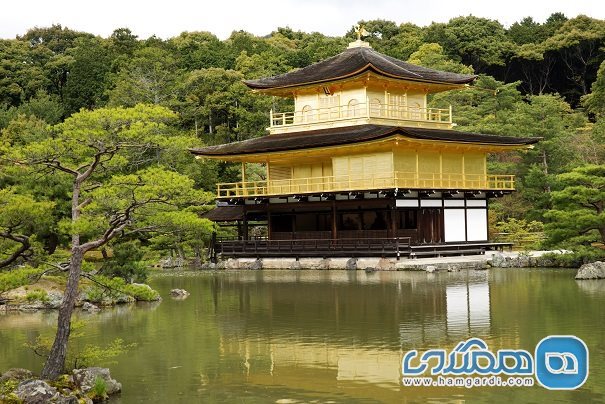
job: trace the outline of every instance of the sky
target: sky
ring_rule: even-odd
[[[496,1],[492,0],[306,0],[211,0],[163,0],[23,0],[19,1],[9,0],[0,6],[0,38],[15,38],[34,26],[45,27],[54,24],[107,37],[117,28],[128,28],[142,40],[154,35],[165,39],[176,36],[184,31],[208,31],[225,40],[233,30],[244,30],[260,36],[268,34],[278,27],[288,26],[293,29],[308,32],[317,31],[327,35],[342,36],[359,20],[384,19],[400,23],[411,22],[421,26],[436,22],[446,22],[451,18],[462,15],[473,15],[497,20],[507,26],[527,16],[532,16],[537,22],[543,22],[552,12],[562,12],[569,17],[585,14],[595,18],[605,19],[605,0],[551,0],[547,1],[517,0]]]

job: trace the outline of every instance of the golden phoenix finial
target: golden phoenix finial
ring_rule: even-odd
[[[358,41],[361,40],[362,37],[369,36],[370,34],[365,28],[363,25],[357,24],[356,26],[355,24],[354,30],[357,35],[357,39]]]

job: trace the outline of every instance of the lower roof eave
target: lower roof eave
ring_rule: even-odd
[[[389,198],[406,199],[412,199],[423,198],[422,194],[433,195],[436,193],[441,193],[443,199],[457,199],[451,196],[462,193],[472,197],[472,195],[485,195],[489,198],[497,198],[517,191],[514,189],[444,189],[440,188],[428,189],[407,188],[403,190],[400,188],[386,188],[384,189],[359,190],[351,191],[302,192],[290,194],[278,194],[235,196],[218,196],[216,200],[235,205],[242,204],[246,201],[253,201],[256,203],[269,203],[271,199],[299,199],[294,202],[306,202],[310,198],[319,198],[324,201],[335,200],[372,200]],[[336,196],[347,196],[349,199],[336,199]],[[419,196],[414,196],[406,195],[412,192],[417,192]],[[382,195],[377,197],[371,195]]]

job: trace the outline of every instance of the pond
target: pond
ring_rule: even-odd
[[[464,271],[451,273],[334,271],[271,271],[171,272],[154,276],[150,282],[165,298],[160,304],[142,304],[105,309],[99,314],[78,313],[77,317],[87,320],[85,343],[106,344],[118,337],[137,345],[110,367],[113,376],[123,384],[123,393],[111,403],[179,403],[202,402],[282,403],[305,402],[367,403],[380,402],[493,402],[505,400],[511,402],[605,402],[605,281],[574,281],[575,271],[559,269],[493,269],[486,271]],[[585,385],[575,391],[550,391],[539,386],[519,388],[485,387],[468,389],[461,387],[404,387],[401,383],[401,358],[409,349],[452,348],[460,341],[473,336],[483,338],[492,350],[503,348],[533,350],[538,341],[551,334],[575,335],[585,341],[590,351],[590,374]],[[41,368],[41,361],[22,344],[55,325],[56,312],[0,315],[0,371],[12,367]],[[185,300],[173,300],[168,295],[171,288],[184,288],[192,294]]]

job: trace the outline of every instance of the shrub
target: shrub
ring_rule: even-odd
[[[45,303],[49,302],[49,298],[48,293],[44,290],[39,289],[35,289],[35,290],[28,292],[25,297],[26,301],[30,303],[37,301],[39,301]]]
[[[160,296],[158,292],[144,284],[131,284],[126,286],[125,293],[129,295],[134,297],[138,301],[154,301],[159,300]]]
[[[6,272],[0,272],[0,293],[10,290],[32,283],[34,278],[43,271],[40,269],[36,269],[28,267],[17,269]]]
[[[104,400],[108,398],[107,391],[107,387],[106,383],[104,379],[98,376],[95,380],[92,390],[89,393],[89,397],[94,400]]]
[[[601,261],[605,259],[605,250],[593,247],[577,246],[573,252],[560,254],[550,253],[543,255],[543,258],[551,260],[555,266],[573,268],[578,268],[584,264],[597,261]]]
[[[148,265],[143,260],[143,252],[139,242],[133,241],[129,241],[113,245],[113,255],[102,267],[100,272],[104,275],[110,277],[119,277],[129,282],[143,282],[147,279],[148,273]]]
[[[129,295],[139,301],[154,301],[159,299],[159,293],[148,286],[144,284],[127,284],[123,278],[118,277],[110,278],[103,276],[96,276],[95,279],[99,283],[87,289],[87,299],[92,302],[99,303],[105,298],[113,300],[118,300],[123,295]]]

